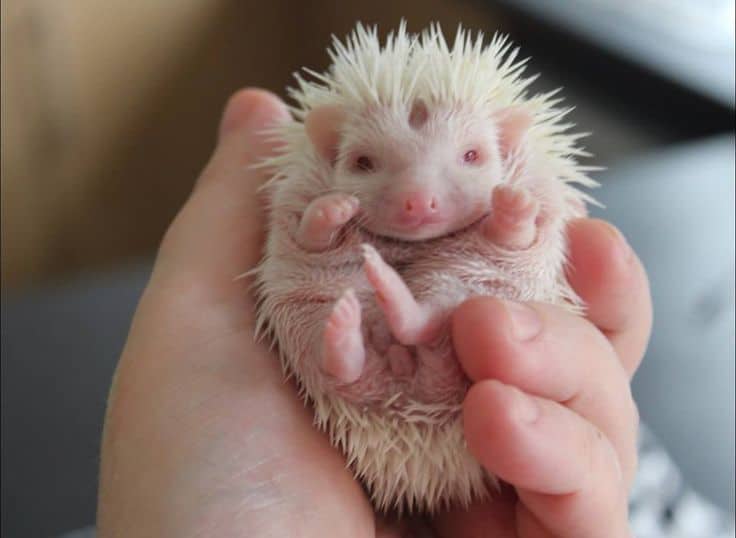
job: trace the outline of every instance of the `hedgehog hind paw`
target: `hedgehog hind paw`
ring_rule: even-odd
[[[356,381],[362,373],[365,361],[365,348],[363,340],[361,325],[361,305],[352,289],[347,289],[335,304],[327,320],[323,334],[322,359],[322,370],[340,382],[348,384]]]

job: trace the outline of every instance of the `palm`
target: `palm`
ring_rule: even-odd
[[[149,465],[163,474],[161,480],[184,480],[193,497],[180,499],[181,517],[187,520],[205,516],[212,510],[225,516],[232,509],[262,519],[270,514],[281,519],[280,527],[296,532],[306,517],[321,529],[345,529],[338,535],[369,536],[373,531],[373,517],[365,495],[345,467],[343,458],[312,425],[310,413],[297,398],[295,388],[283,380],[277,358],[253,340],[253,329],[247,323],[247,315],[230,315],[234,312],[248,312],[243,302],[214,305],[208,300],[181,301],[185,291],[179,287],[183,282],[158,293],[150,289],[143,298],[137,317],[157,316],[164,311],[167,319],[157,319],[148,326],[158,327],[159,334],[142,334],[134,327],[117,374],[112,421],[115,430],[125,427],[126,416],[137,417],[137,436],[146,446],[142,456],[154,459],[166,453],[165,465],[152,460]],[[188,324],[196,319],[217,319],[217,323]],[[108,427],[107,443],[117,442]],[[166,334],[186,335],[171,342]],[[203,498],[201,492],[219,492]],[[150,340],[160,343],[151,350]],[[145,341],[148,346],[139,348],[139,341]]]
[[[232,278],[258,261],[262,221],[255,191],[263,177],[243,175],[245,166],[268,151],[267,142],[228,138],[203,173],[198,186],[164,238],[153,275],[140,304],[115,377],[104,435],[99,522],[101,537],[107,528],[125,528],[134,535],[179,536],[208,535],[269,535],[275,529],[278,535],[308,535],[373,536],[374,517],[366,496],[345,467],[344,459],[312,425],[310,413],[299,399],[293,386],[284,383],[277,358],[263,346],[255,343],[247,281]],[[265,110],[271,121],[287,113],[268,96]],[[178,493],[173,501],[164,494],[172,489]]]

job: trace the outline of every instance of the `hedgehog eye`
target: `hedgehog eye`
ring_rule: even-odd
[[[354,162],[354,169],[361,172],[371,172],[375,171],[375,165],[372,159],[364,155],[358,157]]]
[[[476,162],[479,158],[479,154],[477,150],[472,149],[467,151],[464,153],[463,158],[464,163],[468,164],[472,164]]]

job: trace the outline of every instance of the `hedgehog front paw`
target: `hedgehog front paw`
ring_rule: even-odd
[[[353,289],[347,289],[335,304],[327,320],[323,335],[323,346],[322,369],[342,383],[352,383],[359,378],[362,372],[365,360],[365,351],[361,327],[361,305]]]
[[[338,230],[356,215],[359,210],[359,201],[356,197],[340,193],[332,193],[320,197],[314,200],[309,204],[302,217],[297,234],[297,242],[306,250],[312,252],[320,252],[329,248]]]
[[[527,248],[534,242],[537,232],[536,220],[539,213],[540,204],[526,188],[508,185],[498,185],[492,193],[491,212],[485,223],[484,232],[487,238],[502,247],[514,250],[519,250]]]

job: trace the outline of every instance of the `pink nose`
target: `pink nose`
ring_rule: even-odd
[[[439,213],[439,206],[437,198],[430,192],[411,192],[405,194],[399,198],[400,202],[399,215],[400,220],[406,223],[411,223],[436,218]]]
[[[440,207],[437,203],[437,198],[430,193],[424,192],[411,192],[404,195],[403,208],[405,214],[418,218],[426,217],[438,212]]]

